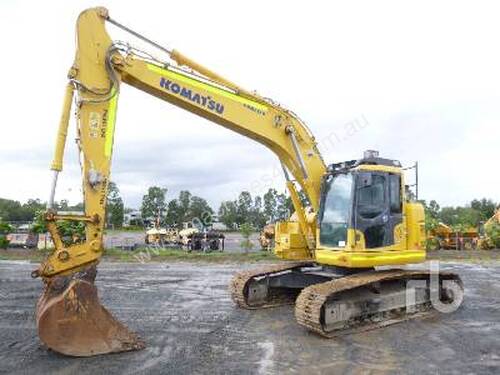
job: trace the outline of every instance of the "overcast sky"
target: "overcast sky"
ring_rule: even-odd
[[[0,0],[1,76],[0,197],[24,201],[31,197],[47,200],[51,176],[49,169],[67,73],[74,56],[74,25],[80,10],[97,5],[105,5],[113,18],[167,47],[175,48],[242,86],[274,99],[296,112],[308,125],[320,143],[320,148],[327,163],[360,157],[365,149],[378,149],[382,156],[399,159],[407,166],[418,159],[420,168],[420,197],[426,200],[435,199],[443,205],[462,205],[474,198],[488,197],[500,201],[499,147],[500,143],[500,4],[496,1],[256,1],[247,2],[235,1],[36,1]],[[282,191],[284,185],[277,158],[263,146],[123,84],[118,107],[112,178],[118,185],[127,206],[138,207],[147,186],[158,185],[168,188],[169,200],[183,188],[206,198],[216,209],[221,200],[232,199],[243,189],[259,194],[272,185]],[[56,198],[79,202],[81,192],[72,120],[64,168]],[[139,46],[143,44],[109,26],[112,39],[125,40]]]

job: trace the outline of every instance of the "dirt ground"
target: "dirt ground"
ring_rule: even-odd
[[[132,264],[103,262],[100,267],[97,282],[103,303],[121,320],[147,340],[147,348],[143,351],[88,358],[69,358],[47,350],[39,341],[33,317],[34,307],[42,286],[40,280],[32,280],[28,274],[36,265],[23,261],[0,261],[0,373],[74,374],[134,374],[138,373],[195,374],[368,373],[498,373],[500,366],[500,262],[493,261],[483,264],[442,263],[442,267],[459,273],[464,280],[466,291],[464,305],[454,313],[430,319],[408,322],[375,331],[329,340],[317,336],[296,325],[291,306],[257,311],[248,311],[235,308],[226,289],[233,272],[256,265],[165,263]]]

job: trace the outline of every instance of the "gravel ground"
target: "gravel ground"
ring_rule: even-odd
[[[33,317],[35,304],[41,290],[41,281],[29,278],[29,272],[36,266],[25,262],[0,261],[0,373],[73,374],[133,374],[137,373],[196,374],[367,373],[499,373],[500,362],[500,262],[483,265],[446,263],[444,267],[461,274],[466,287],[466,298],[462,307],[454,313],[435,318],[408,322],[378,330],[331,340],[323,339],[297,326],[290,306],[258,311],[246,311],[234,307],[227,292],[227,284],[234,272],[254,265],[216,265],[177,263],[168,265],[160,263],[140,264],[104,263],[99,267],[98,285],[103,303],[119,318],[146,340],[147,348],[143,351],[88,358],[69,358],[47,350],[38,340]]]

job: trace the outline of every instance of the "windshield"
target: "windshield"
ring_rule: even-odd
[[[325,195],[320,218],[320,244],[333,247],[345,247],[347,239],[347,231],[350,211],[352,204],[352,193],[353,177],[349,174],[341,174],[334,176],[329,176],[325,185]]]

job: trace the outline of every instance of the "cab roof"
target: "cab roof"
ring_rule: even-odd
[[[334,163],[329,165],[327,170],[331,173],[345,172],[363,165],[372,165],[392,167],[401,168],[401,163],[397,160],[383,158],[377,157],[368,157],[360,159],[347,161],[338,163]]]

